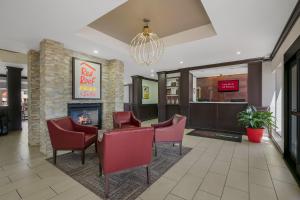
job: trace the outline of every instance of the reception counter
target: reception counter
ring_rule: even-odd
[[[190,102],[189,109],[190,107],[189,118],[189,123],[190,128],[206,130],[219,131],[225,132],[238,133],[243,134],[245,131],[245,129],[239,125],[237,117],[238,113],[246,109],[248,102]]]

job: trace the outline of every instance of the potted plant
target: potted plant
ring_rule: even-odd
[[[275,127],[274,118],[272,115],[272,112],[266,111],[257,111],[257,109],[253,106],[248,106],[246,110],[239,113],[238,116],[238,120],[240,124],[246,127],[246,131],[248,136],[248,140],[252,142],[259,143],[260,143],[264,132],[264,129],[267,128],[271,129],[271,128]]]

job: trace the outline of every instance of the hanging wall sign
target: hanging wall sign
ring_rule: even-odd
[[[73,99],[101,99],[101,64],[84,60],[79,59],[77,58],[73,58],[73,64],[72,68],[73,78],[72,84],[73,90]]]
[[[223,81],[218,81],[218,91],[221,92],[226,92],[239,91],[239,80],[221,80]]]

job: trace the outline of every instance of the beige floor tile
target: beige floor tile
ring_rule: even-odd
[[[22,179],[28,177],[36,175],[36,173],[30,170],[26,170],[22,171],[19,171],[15,173],[11,174],[8,176],[11,181],[14,182]]]
[[[23,200],[44,200],[49,199],[55,196],[56,194],[52,189],[48,187],[48,188],[41,190],[36,191],[36,192],[31,195],[26,197],[22,197]]]
[[[226,176],[221,175],[209,172],[204,179],[202,184],[201,185],[200,190],[207,192],[216,196],[221,196],[225,184]]]
[[[214,160],[214,159],[206,155],[204,155],[189,169],[188,174],[201,178],[204,178],[208,171]]]
[[[266,158],[268,165],[282,167],[287,168],[287,167],[283,159],[282,160],[282,156],[266,156]]]
[[[158,180],[145,191],[140,197],[144,200],[163,200],[173,188],[176,184],[176,182],[166,178],[163,177]]]
[[[219,174],[223,175],[227,175],[229,169],[230,163],[228,162],[221,161],[215,160],[211,166],[209,170],[210,172]]]
[[[180,180],[187,172],[189,168],[189,166],[184,167],[180,166],[175,166],[173,167],[166,172],[163,176],[164,177],[165,177],[172,180],[176,181],[176,182]]]
[[[167,200],[185,200],[183,198],[176,196],[172,194],[170,194],[164,199]]]
[[[194,200],[220,200],[220,197],[216,196],[200,190],[198,190],[193,199]]]
[[[247,192],[243,192],[243,191],[228,187],[225,187],[224,190],[221,200],[249,200],[249,193]]]
[[[73,187],[74,187],[80,183],[77,183],[76,181],[69,179],[65,179],[67,180],[64,180],[60,182],[54,183],[56,184],[51,185],[51,188],[57,193],[61,193]]]
[[[274,180],[275,192],[276,190],[277,195],[279,200],[299,200],[300,198],[300,188],[298,186],[291,184],[279,181]]]
[[[259,185],[260,185],[267,187],[271,187],[272,189],[273,185],[272,180],[270,175],[268,171],[263,170],[254,168],[250,168],[249,173],[249,181],[250,185],[252,183]]]
[[[172,190],[172,194],[176,194],[175,195],[183,198],[188,200],[192,199],[193,196],[197,190],[202,181],[202,179],[198,177],[190,175],[185,175],[178,183],[174,189]]]
[[[4,177],[0,178],[0,187],[9,183],[10,183],[10,179],[9,181],[8,177]]]
[[[0,188],[0,195],[4,194],[17,189],[17,188],[22,187],[22,186],[31,184],[37,181],[42,180],[40,178],[35,175],[33,176],[27,177],[18,181],[14,182],[15,183],[10,183],[1,187]]]
[[[233,158],[231,162],[230,169],[231,169],[243,172],[248,172],[249,169],[248,160]]]
[[[258,157],[254,156],[256,157],[250,157],[249,160],[249,167],[254,168],[265,170],[268,170],[268,166],[265,158],[263,157]]]
[[[259,185],[254,184],[250,184],[250,200],[277,200],[277,198],[275,192],[273,188],[264,187]]]
[[[242,190],[243,191],[248,192],[248,173],[240,172],[241,171],[232,170],[230,169],[228,174],[226,184],[227,186]]]
[[[13,190],[13,191],[6,193],[2,195],[0,195],[0,200],[21,200],[21,199],[17,192],[15,191],[17,190]]]
[[[79,199],[83,197],[89,193],[91,192],[81,185],[77,185],[77,186],[71,188],[57,195],[50,199],[53,200],[66,200],[70,199],[75,200]]]
[[[80,198],[79,200],[101,200],[103,199],[99,197],[93,193],[90,193]],[[137,198],[136,200],[142,200],[138,198]]]
[[[274,166],[269,166],[269,168],[272,179],[289,183],[297,185],[295,184],[297,184],[294,179],[290,171],[286,168]]]
[[[219,151],[221,152],[217,155],[216,160],[220,161],[231,162],[231,161],[233,154],[234,153],[229,153],[221,151]]]

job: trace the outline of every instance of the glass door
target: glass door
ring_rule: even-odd
[[[297,62],[293,62],[289,67],[288,76],[288,95],[289,99],[288,108],[289,117],[288,115],[289,131],[288,129],[289,135],[289,151],[290,159],[296,164],[299,152],[298,153],[299,137],[299,119],[300,115],[299,108],[299,85],[299,67],[297,64]]]
[[[285,114],[285,136],[284,140],[285,144],[284,156],[293,173],[297,176],[294,176],[300,179],[300,51],[297,51],[285,64]]]

